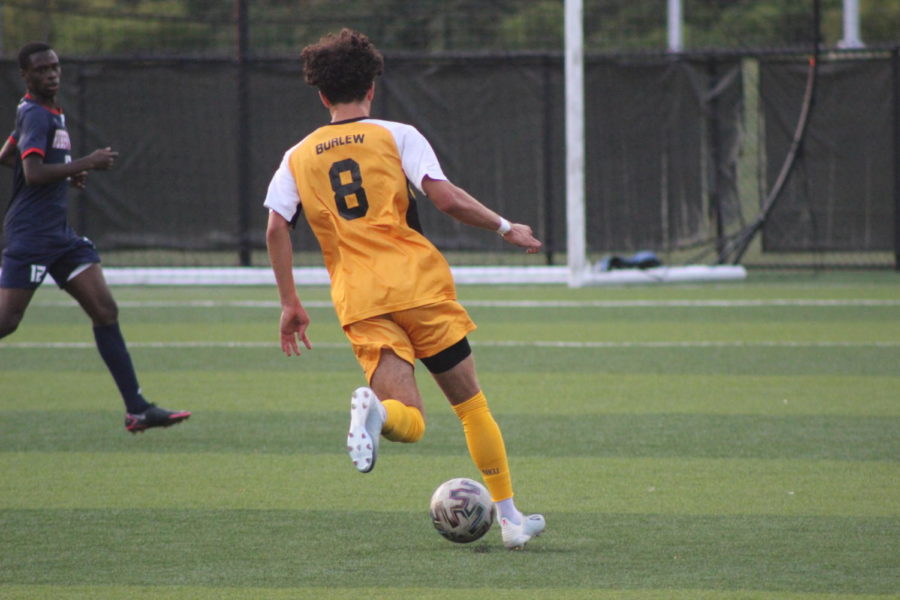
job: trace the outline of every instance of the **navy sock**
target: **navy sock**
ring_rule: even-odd
[[[128,350],[118,324],[114,324],[94,327],[94,334],[97,347],[100,354],[114,379],[129,413],[137,413],[144,412],[149,405],[142,395]]]

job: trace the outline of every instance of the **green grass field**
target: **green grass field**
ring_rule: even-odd
[[[444,599],[843,599],[900,597],[900,277],[895,273],[751,274],[746,282],[715,285],[570,289],[559,287],[462,287],[459,294],[480,327],[471,337],[486,395],[505,435],[519,507],[546,514],[548,531],[523,552],[504,551],[496,530],[471,546],[449,544],[434,531],[426,514],[429,495],[440,482],[455,476],[476,477],[458,421],[423,368],[417,370],[428,408],[428,432],[416,446],[383,443],[377,469],[367,476],[356,473],[344,451],[349,393],[364,381],[321,287],[300,289],[311,313],[313,349],[299,358],[284,358],[277,345],[278,306],[275,288],[115,288],[123,326],[146,396],[164,406],[195,411],[188,423],[132,437],[123,430],[121,402],[95,349],[88,321],[74,303],[48,283],[40,290],[19,331],[0,344],[0,599]]]

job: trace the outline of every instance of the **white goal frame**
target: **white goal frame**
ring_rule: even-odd
[[[566,266],[512,266],[452,267],[453,275],[457,284],[564,284],[574,288],[590,285],[611,285],[740,280],[746,278],[746,270],[741,265],[697,265],[618,270],[602,272],[592,268],[587,254],[585,210],[585,129],[583,21],[583,0],[564,0],[565,45],[564,54],[565,99],[566,235],[567,262]],[[104,267],[106,278],[111,285],[274,285],[274,277],[269,267],[198,268],[190,267],[139,268]],[[304,267],[294,269],[296,285],[329,285],[329,279],[325,268]]]
[[[592,269],[587,255],[585,207],[585,156],[584,61],[583,0],[564,0],[564,25],[565,45],[564,56],[565,100],[567,258],[567,282],[570,287],[594,285],[634,283],[657,283],[695,281],[718,281],[743,279],[747,276],[744,267],[737,265],[666,267],[643,270],[629,270],[602,272]],[[669,3],[669,10],[673,12],[673,4]]]

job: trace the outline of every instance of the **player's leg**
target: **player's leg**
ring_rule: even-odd
[[[390,441],[408,443],[416,442],[424,435],[425,425],[423,402],[415,378],[413,365],[400,357],[391,349],[383,348],[379,362],[370,380],[370,386],[385,408],[385,419],[382,429],[382,435]]]
[[[512,499],[513,493],[511,478],[505,446],[501,431],[488,406],[487,400],[478,383],[474,360],[469,350],[466,356],[449,369],[438,372],[432,371],[433,377],[449,401],[462,425],[470,455],[479,470],[492,497],[493,501],[497,503]],[[519,516],[513,513],[513,517]]]
[[[75,299],[92,321],[96,346],[115,382],[126,407],[125,428],[134,433],[154,427],[166,427],[180,422],[192,416],[189,411],[171,411],[150,403],[143,397],[131,357],[118,323],[118,307],[106,282],[99,263],[89,263],[73,268],[69,274],[53,273],[61,287]]]
[[[485,396],[478,383],[473,355],[469,351],[462,360],[447,370],[431,374],[450,402],[462,425],[471,457],[478,468],[496,506],[501,526],[501,534],[505,546],[511,549],[520,549],[532,538],[541,534],[546,526],[542,515],[523,515],[515,505],[510,471],[504,442],[501,431],[490,410]]]
[[[504,443],[501,433],[488,408],[486,399],[479,385],[469,344],[466,335],[476,327],[462,306],[454,301],[447,301],[396,313],[392,317],[408,334],[416,350],[416,354],[431,373],[453,407],[462,424],[471,456],[480,471],[494,501],[510,507],[513,517],[519,518],[512,504],[513,493]]]
[[[364,474],[374,469],[381,434],[391,441],[414,442],[421,438],[425,428],[421,399],[415,381],[413,367],[413,350],[405,333],[388,317],[377,317],[345,326],[344,330],[371,387],[360,387],[351,396],[351,420],[347,438],[347,448],[354,466]]]
[[[446,301],[392,314],[394,321],[408,333],[419,357],[444,393],[462,423],[468,447],[473,460],[480,471],[494,501],[512,505],[512,488],[505,448],[501,433],[488,408],[486,399],[479,385],[469,344],[466,335],[476,327],[462,306],[455,301]],[[517,511],[511,516],[518,517]]]
[[[91,263],[78,266],[71,271],[59,285],[64,290],[76,300],[91,320],[95,328],[117,325],[118,321],[118,307],[107,284],[99,263]]]
[[[132,361],[118,323],[118,308],[107,285],[99,264],[94,263],[74,271],[72,275],[59,285],[74,298],[92,321],[95,341],[98,350],[114,379],[129,413],[141,413],[148,409],[149,404],[142,396],[137,377]]]
[[[31,254],[23,255],[12,252],[7,247],[2,254],[2,269],[0,269],[0,339],[12,334],[18,327],[35,292],[47,274],[46,261],[40,260],[39,256]]]
[[[12,334],[18,327],[33,296],[35,291],[34,289],[24,289],[0,287],[0,339]]]
[[[505,446],[501,431],[492,415],[478,381],[474,360],[466,335],[475,327],[464,308],[456,302],[442,302],[431,306],[418,309],[411,315],[424,327],[410,326],[419,356],[449,401],[462,424],[469,452],[484,481],[498,510],[504,544],[509,548],[522,548],[527,541],[541,533],[545,527],[542,515],[523,516],[515,506],[511,478]]]

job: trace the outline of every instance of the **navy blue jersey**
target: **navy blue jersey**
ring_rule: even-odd
[[[48,253],[70,244],[76,235],[67,222],[67,188],[69,184],[67,179],[43,185],[26,185],[22,160],[32,154],[40,154],[45,164],[58,164],[71,162],[71,144],[62,111],[49,108],[38,103],[27,94],[18,105],[15,128],[10,137],[17,149],[12,199],[4,220],[5,234],[8,249],[43,247]]]

